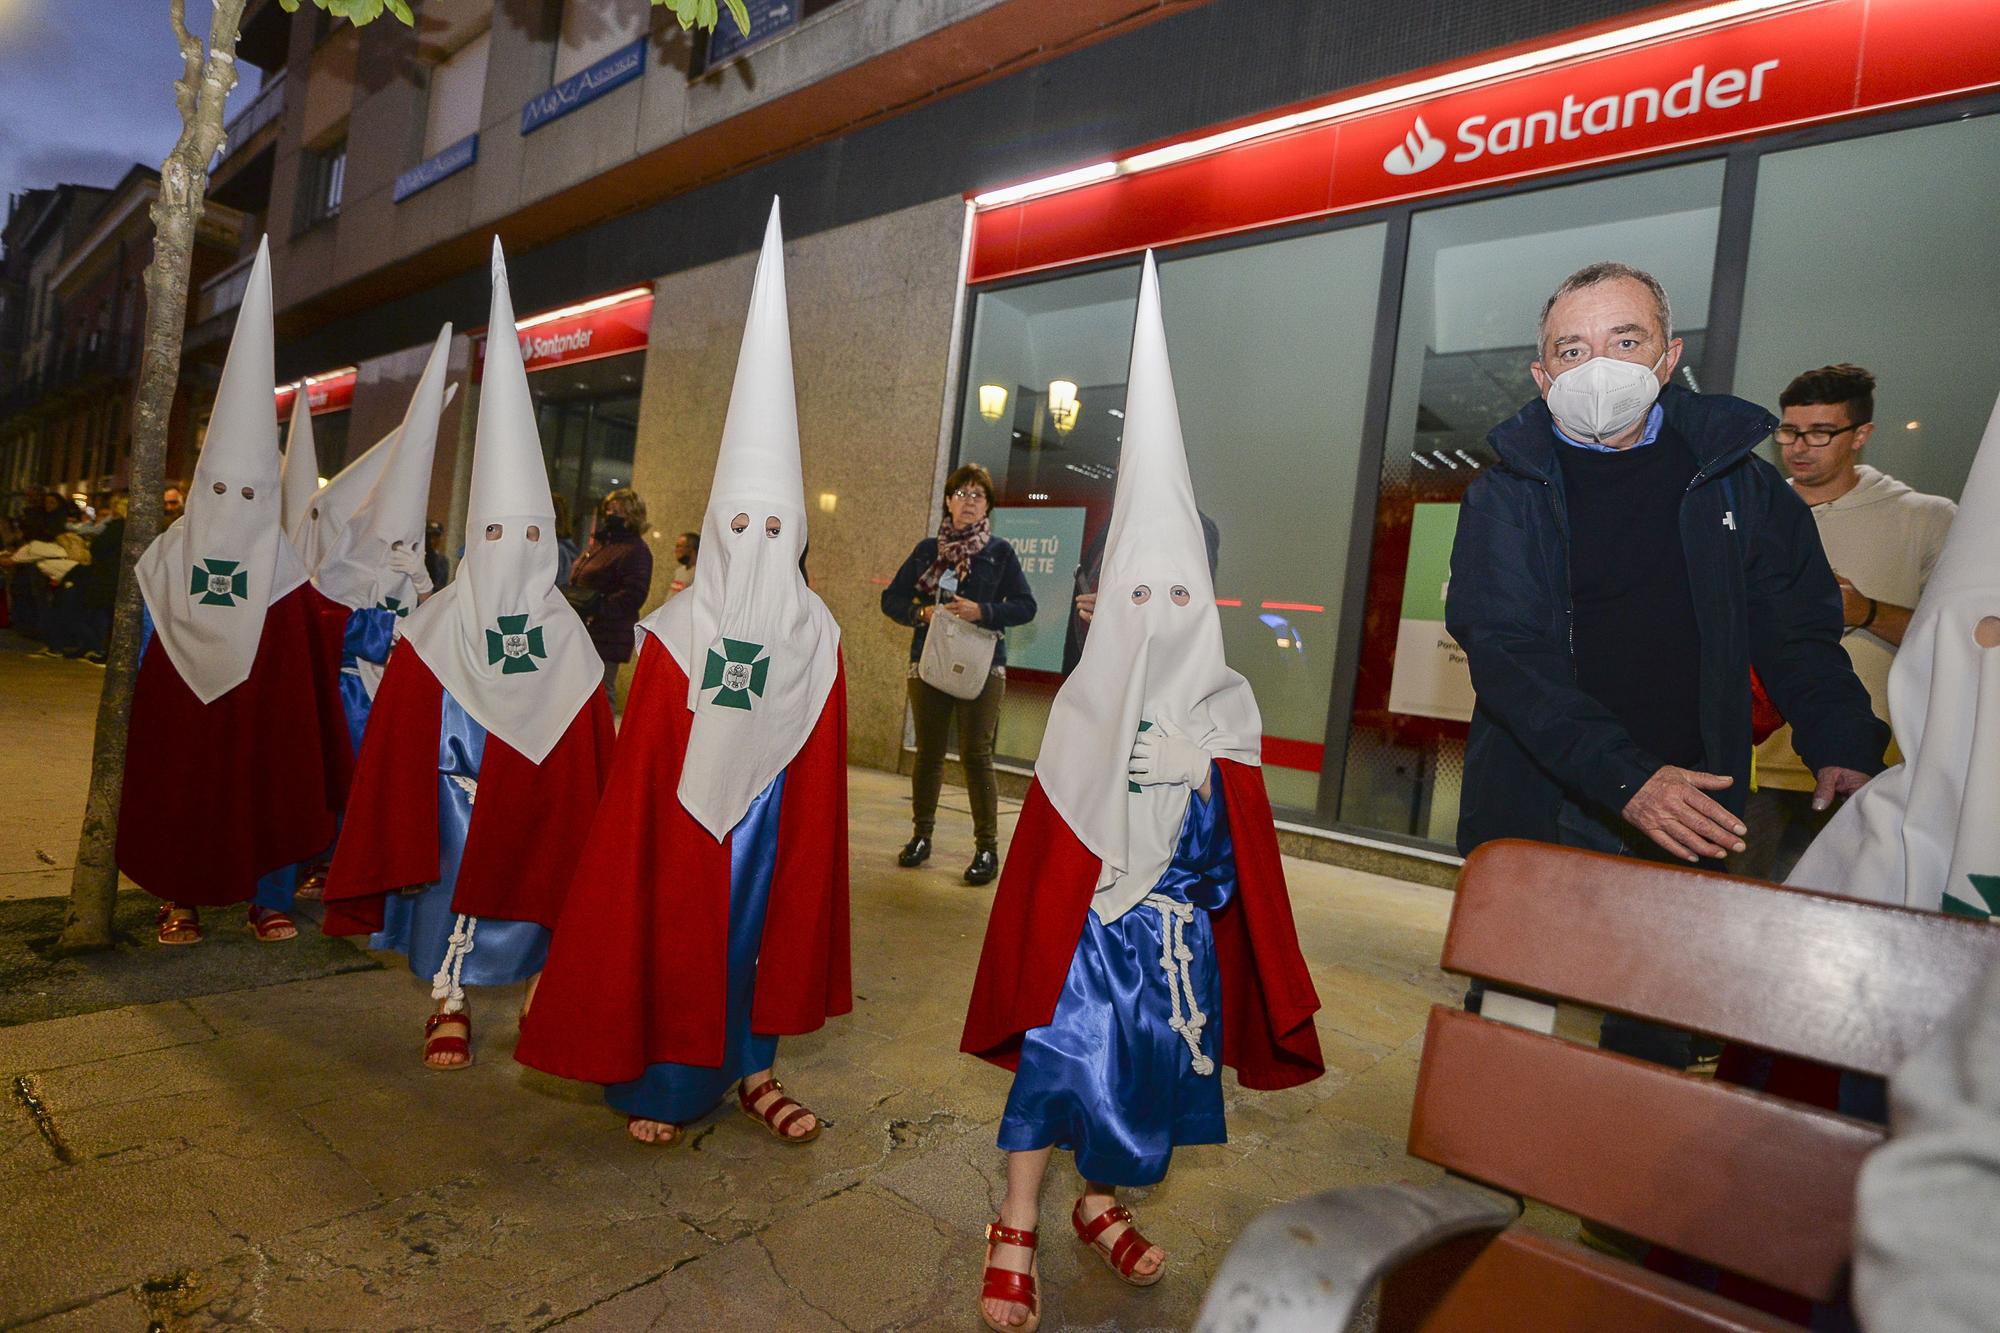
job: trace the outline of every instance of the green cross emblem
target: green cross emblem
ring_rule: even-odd
[[[1967,877],[1973,891],[1964,898],[1960,898],[1947,891],[1941,900],[1944,914],[1982,920],[2000,919],[2000,874],[1985,874],[1969,873]]]
[[[400,599],[392,596],[386,596],[376,609],[391,611],[398,618],[406,618],[410,613],[410,608],[401,604]],[[516,619],[511,617],[507,619]],[[539,631],[535,632],[539,635]]]
[[[718,706],[748,710],[753,708],[753,696],[762,697],[770,664],[762,645],[725,638],[721,639],[723,651],[709,650],[701,690],[718,690],[711,701]]]
[[[485,632],[489,664],[501,663],[502,675],[537,671],[534,658],[546,658],[542,627],[529,628],[527,614],[497,617],[497,630],[490,629]]]
[[[190,595],[200,594],[199,605],[234,606],[238,598],[247,598],[247,572],[235,561],[210,558],[204,561],[197,561],[192,568]]]

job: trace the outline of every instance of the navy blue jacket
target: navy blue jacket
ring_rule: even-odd
[[[1520,837],[1616,850],[1624,833],[1616,815],[1663,762],[1640,749],[1610,712],[1578,687],[1573,661],[1567,505],[1550,413],[1538,398],[1487,436],[1498,462],[1475,479],[1465,495],[1457,527],[1446,608],[1447,629],[1466,652],[1477,697],[1467,750],[1458,838],[1462,853],[1494,838]],[[1742,400],[1669,386],[1662,391],[1666,436],[1677,435],[1699,462],[1680,509],[1681,536],[1700,634],[1700,723],[1707,770],[1736,779],[1714,798],[1741,816],[1748,790],[1751,749],[1750,669],[1754,665],[1775,705],[1793,726],[1796,749],[1811,769],[1840,766],[1871,774],[1880,770],[1888,736],[1841,645],[1841,599],[1808,509],[1772,465],[1751,452],[1777,423],[1768,412]]]
[[[973,560],[958,594],[981,606],[980,627],[999,631],[1034,620],[1037,609],[1035,598],[1012,546],[1002,538],[993,537]],[[881,597],[882,611],[897,623],[914,626],[910,662],[919,660],[926,630],[920,612],[938,598],[919,595],[916,582],[936,558],[938,539],[931,537],[919,541]],[[994,665],[1005,665],[1006,646],[1004,636],[995,650]]]

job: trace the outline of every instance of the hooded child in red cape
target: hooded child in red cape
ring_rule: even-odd
[[[991,1227],[979,1311],[988,1327],[1008,1333],[1039,1326],[1041,1294],[1034,1259],[1041,1184],[1053,1148],[1070,1149],[1086,1184],[1070,1215],[1075,1234],[1129,1284],[1148,1286],[1164,1277],[1165,1254],[1142,1235],[1114,1189],[1155,1185],[1165,1177],[1175,1147],[1226,1140],[1219,1066],[1234,1066],[1244,1087],[1274,1089],[1306,1083],[1324,1071],[1312,1017],[1319,1005],[1297,941],[1260,767],[1261,719],[1248,683],[1228,666],[1172,388],[1152,255],[1142,269],[1119,470],[1092,626],[1079,664],[1056,697],[986,933],[961,1049],[1016,1071],[997,1139],[1009,1155],[1007,1195]]]
[[[261,940],[289,939],[297,933],[289,918],[298,863],[329,845],[349,763],[336,730],[340,706],[331,663],[318,649],[317,627],[326,607],[282,532],[277,431],[271,404],[273,373],[269,260],[259,245],[183,517],[153,540],[137,567],[147,626],[132,704],[117,847],[119,869],[161,900],[159,942],[191,945],[203,937],[196,908],[250,901],[249,922]]]
[[[325,895],[328,934],[371,934],[370,946],[406,952],[413,973],[431,980],[436,1009],[425,1024],[424,1063],[435,1069],[461,1069],[471,1062],[471,1028],[464,986],[527,983],[529,999],[610,764],[613,729],[600,660],[577,613],[556,589],[555,516],[519,349],[511,337],[488,345],[467,510],[468,549],[454,582],[431,595],[407,618],[374,701]],[[490,328],[514,327],[503,259],[495,241]]]
[[[694,584],[641,623],[639,655],[612,776],[578,869],[516,1058],[560,1076],[605,1084],[608,1103],[627,1115],[628,1134],[644,1143],[670,1144],[735,1089],[741,1108],[787,1145],[817,1137],[817,1117],[785,1095],[772,1074],[779,1037],[810,1032],[850,1009],[844,693],[837,625],[799,572],[807,537],[777,211],[774,205],[752,291],[749,315],[707,510]]]

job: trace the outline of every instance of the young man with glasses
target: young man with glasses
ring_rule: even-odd
[[[1779,396],[1783,416],[1772,437],[1794,492],[1809,505],[1826,555],[1838,579],[1843,605],[1843,644],[1879,718],[1889,719],[1888,672],[1923,588],[1939,556],[1957,508],[1948,498],[1921,493],[1859,460],[1873,432],[1875,376],[1860,366],[1838,363],[1798,375]],[[1731,867],[1764,878],[1783,879],[1831,812],[1811,810],[1812,775],[1794,752],[1789,726],[1770,736],[1758,749],[1750,822],[1783,834],[1765,837]]]

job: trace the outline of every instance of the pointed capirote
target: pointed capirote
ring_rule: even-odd
[[[261,240],[248,278],[182,519],[158,536],[137,565],[138,582],[154,623],[156,637],[195,696],[207,704],[249,678],[269,605],[304,583],[305,569],[282,528],[281,459],[273,400],[275,382],[270,267],[267,242]]]
[[[389,569],[389,553],[395,544],[422,552],[440,415],[444,406],[452,327],[448,322],[442,326],[389,449],[388,458],[315,575],[321,593],[354,609],[381,606],[392,595],[400,608],[415,606],[415,591],[407,577]]]
[[[487,523],[505,517],[541,516],[553,519],[554,510],[536,423],[536,417],[517,336],[504,254],[496,236],[491,255],[492,288],[468,507],[467,532],[476,532]]]
[[[774,199],[762,242],[710,496],[729,495],[766,499],[805,511],[779,202]]]
[[[1201,521],[1190,478],[1167,346],[1157,270],[1150,251],[1142,264],[1114,503],[1098,580],[1096,605],[1081,659],[1055,697],[1034,772],[1056,812],[1102,864],[1091,909],[1107,923],[1143,901],[1171,862],[1192,790],[1184,784],[1131,784],[1127,765],[1142,724],[1186,736],[1213,758],[1254,766],[1261,762],[1261,717],[1248,683],[1227,665]]]
[[[303,380],[296,389],[286,441],[280,479],[282,522],[285,531],[296,547],[309,520],[312,500],[320,485],[309,403],[309,387]]]

